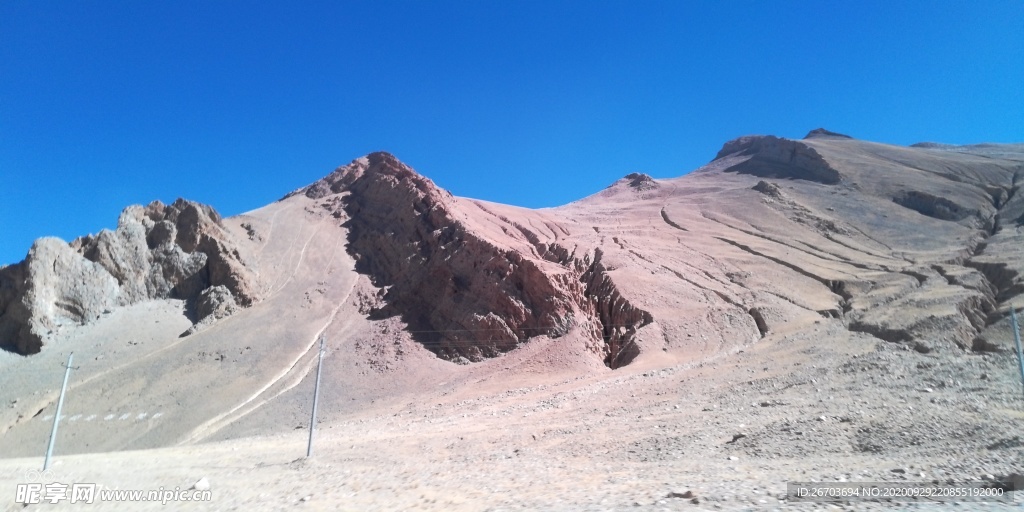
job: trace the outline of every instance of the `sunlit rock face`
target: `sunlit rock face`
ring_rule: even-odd
[[[180,199],[170,205],[154,202],[146,206],[130,206],[122,212],[115,230],[79,238],[69,244],[56,238],[44,238],[36,241],[24,261],[0,270],[0,332],[5,346],[25,355],[39,352],[48,337],[60,328],[89,323],[113,308],[153,299],[182,298],[194,305],[206,290],[213,288],[227,292],[233,302],[245,306],[258,300],[254,274],[232,237],[222,227],[222,219],[212,207]],[[218,308],[198,308],[196,321],[202,320],[207,312]]]

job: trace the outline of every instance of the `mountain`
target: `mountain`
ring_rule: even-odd
[[[324,396],[327,421],[341,419],[351,407],[455,382],[468,385],[485,375],[614,375],[632,366],[665,368],[733,355],[774,336],[813,332],[825,324],[921,353],[964,358],[1011,348],[1009,306],[1024,293],[1022,248],[1024,145],[900,146],[872,143],[818,128],[801,140],[749,135],[726,143],[712,162],[682,177],[663,180],[631,173],[600,192],[561,207],[534,210],[453,196],[388,153],[368,154],[261,209],[224,219],[211,207],[184,200],[129,207],[120,216],[117,229],[67,243],[51,238],[37,240],[23,262],[0,269],[0,370],[8,376],[0,393],[11,406],[0,409],[0,452],[14,457],[35,454],[48,435],[40,420],[53,413],[63,362],[72,350],[77,365],[68,414],[101,416],[144,413],[111,437],[103,421],[80,422],[64,450],[82,452],[146,448],[288,431],[308,414],[309,398],[296,387],[310,378],[321,336],[329,347],[325,380],[335,390]]]

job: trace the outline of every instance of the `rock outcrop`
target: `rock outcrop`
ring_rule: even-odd
[[[853,139],[848,135],[847,135],[831,131],[824,128],[818,128],[810,131],[804,138],[805,139],[825,138],[844,139]]]
[[[839,172],[835,169],[813,148],[803,142],[770,136],[745,136],[727,142],[716,156],[715,161],[728,157],[739,157],[737,163],[727,168],[725,172],[736,172],[766,178],[789,179],[798,179],[828,184],[838,184],[842,178]]]
[[[620,295],[602,266],[600,250],[578,254],[544,241],[525,227],[515,226],[540,258],[521,247],[512,247],[509,240],[472,230],[452,213],[452,196],[387,153],[374,153],[337,170],[322,180],[297,192],[318,199],[331,194],[344,194],[341,203],[323,203],[343,210],[349,232],[348,250],[357,260],[356,270],[369,276],[375,285],[386,289],[385,306],[370,312],[371,318],[400,315],[419,340],[444,359],[476,361],[499,355],[538,335],[561,336],[577,325],[597,340],[603,340],[601,354],[609,366],[626,365],[638,352],[627,343],[637,328],[651,321],[651,315],[634,307]]]
[[[657,182],[650,176],[644,173],[630,173],[623,178],[629,181],[628,182],[629,187],[641,191],[645,191],[654,189],[658,187]]]
[[[212,207],[181,199],[168,206],[156,201],[144,207],[132,206],[122,211],[116,231],[103,230],[98,235],[79,238],[70,244],[88,260],[96,262],[117,278],[126,302],[132,303],[151,298],[193,299],[207,287],[223,285],[243,307],[250,305],[257,299],[251,272],[236,245],[221,225],[221,217]]]
[[[191,313],[197,321],[194,325],[184,332],[181,336],[188,336],[223,318],[232,315],[240,309],[232,292],[225,285],[215,285],[202,290],[194,302]]]
[[[991,218],[986,218],[980,211],[962,206],[944,197],[938,197],[929,193],[914,191],[905,191],[896,195],[893,199],[895,203],[932,218],[948,221],[959,222],[969,219],[968,225],[981,229],[989,230],[993,227]]]
[[[112,308],[157,298],[175,298],[191,302],[197,322],[212,314],[219,318],[228,314],[238,305],[247,306],[257,300],[254,275],[229,235],[222,227],[219,214],[208,206],[181,199],[170,205],[154,202],[147,206],[130,206],[121,213],[116,230],[79,238],[69,244],[53,237],[37,240],[23,262],[0,269],[0,336],[4,347],[22,354],[31,354],[40,351],[47,337],[62,326],[86,324]],[[210,289],[216,289],[216,306],[209,306]]]
[[[65,324],[83,324],[96,319],[103,313],[120,304],[121,300],[117,280],[101,266],[83,258],[62,240],[55,238],[41,238],[34,243],[25,261],[17,265],[3,269],[6,284],[5,303],[0,306],[0,334],[6,341],[3,345],[24,355],[39,352],[46,336]]]

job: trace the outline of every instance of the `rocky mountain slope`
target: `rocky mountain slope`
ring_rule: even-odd
[[[7,349],[0,366],[10,376],[0,392],[9,405],[0,412],[0,452],[31,454],[46,436],[39,419],[52,416],[60,363],[72,349],[85,360],[72,387],[84,417],[116,417],[144,406],[147,412],[111,438],[101,422],[79,424],[68,451],[144,448],[286,430],[302,420],[309,400],[303,389],[315,362],[317,339],[327,337],[333,364],[324,377],[337,390],[326,395],[325,415],[338,417],[351,407],[488,374],[602,374],[628,368],[686,364],[735,353],[772,336],[814,328],[819,322],[919,352],[957,357],[1006,349],[1011,341],[1007,308],[1022,294],[1021,226],[1024,222],[1024,146],[1010,145],[896,147],[815,129],[802,141],[756,135],[727,142],[711,163],[680,178],[656,179],[633,172],[597,194],[557,208],[532,210],[453,196],[391,155],[374,152],[259,210],[222,220],[212,208],[185,201],[125,209],[117,229],[67,243],[41,238],[21,263],[0,269],[0,338]],[[174,422],[152,419],[154,410],[174,416]]]
[[[356,259],[356,271],[370,276],[374,285],[387,289],[382,307],[369,311],[371,319],[398,313],[420,341],[446,359],[478,361],[505,352],[537,335],[562,336],[578,323],[592,340],[604,340],[594,350],[612,366],[627,363],[637,352],[629,346],[636,329],[653,321],[649,313],[635,307],[620,295],[602,262],[602,249],[597,246],[583,250],[577,245],[566,247],[557,239],[571,232],[549,220],[547,229],[559,229],[553,240],[545,240],[518,221],[489,212],[483,204],[463,204],[387,153],[374,153],[339,170],[299,192],[313,199],[338,198],[321,204],[335,216],[348,218],[348,250]],[[492,226],[474,226],[467,222],[465,210],[494,222]]]
[[[258,298],[254,289],[254,272],[231,237],[223,230],[221,217],[209,206],[180,199],[171,205],[154,202],[145,207],[133,206],[122,211],[116,231],[105,230],[94,236],[85,236],[68,244],[56,238],[43,238],[34,243],[25,261],[0,269],[0,338],[3,346],[25,355],[40,352],[45,340],[63,327],[87,324],[114,308],[153,299],[181,299],[189,302],[197,323],[211,316],[224,316],[239,306],[247,306]]]

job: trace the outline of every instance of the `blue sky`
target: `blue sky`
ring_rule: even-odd
[[[744,134],[763,133],[796,138],[819,126],[869,140],[898,144],[928,140],[953,143],[1024,142],[1024,1],[929,2],[497,1],[302,2],[3,0],[0,13],[0,264],[21,261],[35,237],[50,235],[67,239],[113,227],[124,205],[183,197],[209,203],[227,216],[260,207],[366,153],[386,149],[455,194],[532,207],[555,206],[596,192],[627,173],[639,171],[658,177],[679,176],[709,161],[725,141]]]

